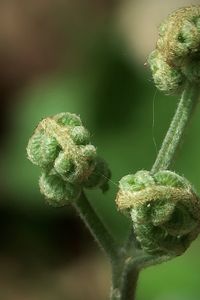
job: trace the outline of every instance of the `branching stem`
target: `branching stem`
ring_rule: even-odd
[[[83,193],[79,199],[73,204],[79,214],[100,246],[110,258],[112,266],[112,286],[110,300],[135,300],[135,295],[137,282],[140,270],[145,267],[155,264],[164,260],[166,260],[166,257],[156,257],[148,255],[142,256],[137,256],[133,258],[129,257],[131,243],[127,242],[125,244],[122,248],[117,245],[113,238],[97,215],[96,214],[88,201],[86,197]],[[163,142],[155,162],[152,168],[152,173],[167,169],[170,165],[183,136],[190,119],[195,106],[198,100],[199,92],[199,87],[194,84],[187,83],[168,131]]]
[[[187,83],[170,126],[168,131],[163,142],[155,162],[152,168],[152,173],[155,173],[161,170],[167,169],[170,165],[173,159],[177,149],[183,137],[186,128],[189,122],[196,104],[197,104],[199,95],[199,87],[194,84]],[[118,268],[114,267],[113,272],[116,272],[114,282],[116,287],[116,281],[118,285],[118,288],[113,289],[114,293],[113,294],[112,300],[135,300],[135,295],[137,282],[140,270],[141,269],[154,264],[167,260],[167,257],[156,257],[147,255],[143,257],[136,257],[131,260],[127,259],[123,261],[123,268],[119,266]],[[117,281],[116,276],[121,276],[121,281]],[[128,249],[124,250],[128,252]],[[122,272],[119,274],[120,270]]]

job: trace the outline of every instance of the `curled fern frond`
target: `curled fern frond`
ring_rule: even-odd
[[[33,135],[29,141],[27,149],[28,157],[32,162],[42,168],[43,174],[39,182],[41,191],[45,195],[48,200],[52,199],[52,204],[58,204],[62,205],[66,203],[71,199],[76,199],[80,194],[81,188],[86,187],[90,188],[99,187],[104,191],[108,188],[108,181],[110,177],[110,172],[105,161],[98,157],[96,149],[90,142],[90,135],[86,128],[82,124],[81,120],[77,115],[68,113],[61,113],[54,116],[43,119],[36,128]]]
[[[149,56],[148,60],[153,76],[153,78],[157,88],[167,93],[172,93],[181,92],[184,88],[186,81],[197,83],[200,83],[200,6],[191,6],[189,7],[181,8],[169,15],[167,19],[160,25],[159,32],[159,36],[155,50]]]
[[[164,170],[160,171],[153,175],[147,171],[140,171],[133,175],[127,175],[120,180],[119,186],[120,188],[117,197],[116,202],[119,210],[127,214],[131,217],[136,237],[140,244],[142,249],[149,253],[159,255],[167,255],[170,257],[180,255],[187,249],[190,244],[197,236],[200,231],[200,200],[187,180],[173,172]]]

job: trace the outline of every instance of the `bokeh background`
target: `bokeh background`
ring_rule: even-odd
[[[127,233],[128,221],[116,211],[114,201],[119,179],[126,174],[135,172],[140,169],[150,169],[156,156],[157,151],[167,129],[177,103],[177,97],[166,96],[155,90],[148,67],[144,67],[147,55],[155,47],[158,23],[174,9],[189,4],[200,4],[199,1],[129,0],[125,1],[103,0],[8,0],[0,2],[0,117],[1,153],[0,158],[1,170],[0,191],[1,195],[0,208],[0,300],[103,300],[108,299],[110,281],[110,272],[108,263],[75,213],[70,207],[55,209],[48,207],[39,192],[38,179],[40,171],[26,159],[26,144],[36,124],[45,116],[65,111],[73,112],[81,115],[83,121],[91,132],[93,143],[97,145],[99,154],[108,161],[112,172],[110,191],[105,195],[93,190],[87,193],[91,203],[118,240],[123,240]],[[200,283],[199,279],[200,259],[200,240],[198,239],[183,256],[167,263],[144,270],[140,276],[137,293],[137,300],[200,300]],[[187,177],[200,193],[200,106],[196,112],[175,163],[172,168]]]

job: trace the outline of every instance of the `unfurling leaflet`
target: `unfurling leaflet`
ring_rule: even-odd
[[[165,170],[160,171],[153,175],[150,172],[142,170],[133,175],[127,175],[120,180],[119,186],[119,190],[116,201],[119,210],[129,216],[132,220],[134,230],[136,237],[140,244],[142,249],[151,254],[158,255],[166,255],[170,258],[181,254],[187,249],[190,244],[197,236],[200,231],[200,200],[187,180],[173,172]]]
[[[89,188],[98,187],[105,191],[108,189],[108,181],[110,177],[110,172],[106,163],[104,160],[97,156],[96,148],[90,143],[90,135],[86,128],[82,124],[81,120],[77,115],[69,113],[61,113],[54,116],[43,119],[36,128],[33,135],[29,141],[27,149],[28,157],[32,162],[42,168],[42,174],[39,181],[40,189],[45,196],[48,202],[54,206],[61,206],[67,204],[69,201],[77,199],[80,195],[83,187]]]

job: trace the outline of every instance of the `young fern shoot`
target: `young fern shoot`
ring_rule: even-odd
[[[113,239],[101,221],[93,210],[83,192],[83,188],[99,188],[105,192],[108,188],[108,183],[110,176],[110,171],[105,161],[98,156],[95,148],[90,142],[90,134],[82,124],[81,120],[77,115],[69,113],[61,113],[54,116],[48,117],[41,121],[29,141],[27,148],[28,157],[32,163],[40,167],[42,172],[39,182],[40,190],[49,204],[55,207],[63,206],[69,204],[74,206],[99,244],[111,258],[116,256],[116,247]]]
[[[159,36],[156,48],[149,56],[148,63],[152,72],[156,87],[167,94],[182,94],[175,114],[152,169],[148,171],[143,170],[136,173],[124,176],[119,183],[119,191],[116,198],[117,209],[129,218],[134,232],[130,237],[134,241],[122,245],[118,245],[89,203],[84,193],[84,188],[100,188],[104,193],[108,188],[108,181],[110,177],[110,171],[104,160],[97,156],[96,149],[90,142],[90,136],[78,116],[68,113],[62,113],[45,119],[40,122],[29,142],[27,148],[28,158],[42,169],[42,174],[39,181],[40,189],[49,204],[54,206],[73,205],[90,230],[94,237],[110,259],[112,266],[112,283],[110,299],[115,300],[134,300],[138,276],[141,269],[173,258],[183,254],[200,232],[200,199],[192,185],[183,177],[169,170],[170,165],[192,115],[194,108],[198,101],[200,90],[200,6],[192,6],[179,9],[171,14],[161,25],[159,31]]]

